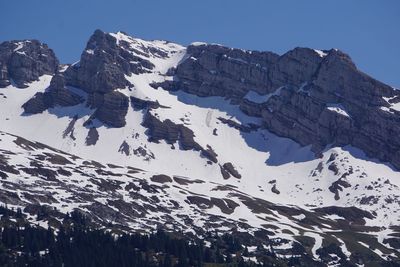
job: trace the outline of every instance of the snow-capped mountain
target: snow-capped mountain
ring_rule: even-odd
[[[346,261],[361,264],[369,261],[377,263],[400,258],[400,210],[400,92],[360,72],[352,62],[349,56],[338,50],[322,51],[298,47],[281,56],[273,53],[233,49],[214,44],[194,43],[187,47],[164,41],[146,41],[121,33],[107,33],[97,30],[91,37],[79,61],[71,65],[60,65],[52,50],[42,43],[32,40],[4,42],[0,46],[0,194],[0,201],[12,207],[21,207],[33,222],[56,227],[61,214],[78,209],[104,227],[110,224],[125,231],[149,230],[161,227],[200,236],[209,231],[244,233],[254,237],[248,239],[249,245],[268,244],[279,257],[293,256],[293,244],[301,244],[309,255],[322,264],[334,266]],[[36,221],[34,215],[40,206],[50,207],[48,220]],[[322,247],[329,252],[327,256],[321,252]]]

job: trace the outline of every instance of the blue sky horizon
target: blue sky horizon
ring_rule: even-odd
[[[4,11],[0,19],[0,41],[27,39],[37,39],[49,45],[54,51],[62,63],[72,63],[78,60],[91,34],[97,29],[109,32],[123,31],[131,35],[145,39],[162,39],[186,45],[196,41],[215,43],[250,50],[270,51],[280,54],[299,46],[320,49],[338,48],[349,54],[360,70],[383,82],[400,89],[400,1],[394,0],[377,1],[369,0],[343,0],[331,1],[309,0],[305,1],[285,0],[278,1],[244,0],[195,1],[173,0],[169,1],[153,0],[116,0],[112,1],[98,0],[77,1],[49,0],[34,1],[22,0],[20,1],[0,1],[0,10]]]

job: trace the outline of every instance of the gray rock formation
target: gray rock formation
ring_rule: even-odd
[[[22,88],[27,87],[27,83],[37,80],[41,76],[45,74],[51,75],[57,72],[59,63],[53,51],[45,44],[43,44],[36,40],[26,40],[22,41],[8,41],[0,44],[0,88],[7,86],[14,82],[17,87]]]
[[[244,51],[215,45],[188,46],[188,57],[174,71],[176,80],[153,85],[163,87],[170,90],[180,90],[200,96],[222,96],[229,99],[235,104],[239,104],[242,111],[251,116],[262,117],[265,127],[276,134],[293,139],[302,145],[311,145],[315,152],[321,151],[326,145],[331,144],[342,146],[350,144],[363,150],[368,156],[392,163],[395,167],[400,168],[400,112],[390,109],[390,104],[382,97],[389,98],[392,103],[400,102],[400,92],[372,78],[358,70],[347,54],[335,49],[321,52],[306,48],[296,48],[281,56],[267,52]],[[251,101],[245,97],[250,91],[254,91],[267,100],[263,102]]]
[[[176,124],[168,119],[163,121],[162,121],[155,116],[149,112],[147,112],[144,118],[142,125],[149,129],[147,133],[149,137],[149,141],[154,142],[159,142],[160,140],[164,140],[168,143],[173,145],[178,141],[180,146],[183,150],[195,150],[200,151],[204,149],[198,144],[194,140],[194,135],[193,131],[186,127],[182,124]]]
[[[342,146],[350,144],[361,149],[369,156],[391,163],[400,169],[400,113],[393,110],[384,111],[382,107],[390,108],[390,104],[383,99],[383,97],[394,97],[400,93],[392,88],[373,79],[357,70],[355,66],[347,55],[339,51],[331,50],[321,63],[317,71],[313,76],[313,80],[307,81],[308,85],[302,87],[285,87],[280,94],[272,97],[266,104],[266,108],[261,111],[267,129],[279,135],[291,138],[303,145],[312,145],[315,152],[322,150],[326,145],[331,144]]]
[[[67,84],[80,88],[89,93],[107,93],[119,88],[124,88],[132,85],[126,80],[124,75],[128,75],[149,72],[153,67],[152,63],[132,53],[127,42],[122,40],[118,40],[111,35],[98,30],[96,30],[89,40],[85,49],[82,54],[79,62],[71,66],[64,72],[67,79]]]
[[[240,99],[247,93],[250,88],[262,94],[268,92],[268,88],[265,84],[269,84],[268,71],[270,67],[278,60],[279,56],[270,52],[266,52],[246,51],[238,49],[233,49],[217,45],[206,45],[194,46],[192,45],[187,48],[187,53],[191,55],[176,68],[175,73],[178,78],[179,76],[179,81],[173,85],[170,89],[174,88],[183,90],[189,93],[195,94],[199,96],[224,96],[236,100]],[[163,84],[167,89],[169,84]]]
[[[91,118],[96,118],[111,127],[123,127],[125,124],[125,118],[129,104],[129,99],[122,94],[115,91],[115,89],[129,87],[133,86],[125,79],[125,75],[128,75],[149,72],[154,66],[148,61],[136,55],[139,51],[132,51],[128,42],[122,40],[118,40],[114,37],[99,30],[96,30],[89,40],[79,62],[68,67],[63,76],[57,75],[52,79],[52,83],[49,88],[45,93],[38,93],[24,105],[25,113],[39,113],[55,105],[68,106],[74,105],[82,101],[79,97],[68,90],[66,86],[72,86],[85,91],[88,95],[88,100],[87,105],[96,110]],[[1,72],[4,77],[7,77],[6,73]]]
[[[35,114],[40,113],[49,108],[57,106],[73,106],[83,102],[83,99],[78,95],[69,90],[65,85],[65,80],[62,74],[56,74],[51,80],[49,88],[43,94],[42,92],[36,93],[34,97],[26,102],[23,106],[25,113],[31,114]]]
[[[99,94],[97,99],[96,104],[98,108],[94,114],[94,117],[98,119],[102,122],[112,127],[122,127],[126,125],[125,117],[128,111],[129,103],[129,98],[123,94],[117,91],[113,91],[105,94]]]
[[[160,105],[158,101],[145,100],[134,97],[131,96],[130,99],[132,107],[137,110],[152,109],[156,109],[160,107],[167,108],[164,106]]]
[[[141,51],[133,51],[130,47],[129,43],[123,40],[118,40],[111,35],[98,30],[96,30],[89,40],[80,60],[77,64],[71,65],[65,72],[66,81],[67,85],[73,86],[81,89],[88,93],[88,106],[97,109],[92,118],[96,118],[111,127],[123,127],[125,124],[125,118],[129,104],[129,99],[122,94],[114,91],[115,89],[129,87],[133,86],[126,80],[125,75],[137,74],[148,72],[154,67],[152,63],[136,55]]]
[[[165,82],[152,84],[153,88],[160,86],[168,90],[180,90],[199,96],[221,96],[238,105],[245,114],[262,118],[264,128],[278,135],[290,138],[303,145],[311,145],[316,154],[330,144],[341,146],[351,145],[361,149],[369,156],[392,164],[400,169],[400,112],[391,108],[391,104],[400,102],[400,92],[372,78],[358,70],[348,55],[338,50],[321,51],[305,48],[296,48],[280,56],[270,52],[247,51],[229,48],[218,45],[190,45],[187,49],[187,55],[177,67],[168,71],[167,75],[174,75],[176,79],[169,79]],[[135,98],[130,98],[114,90],[133,86],[124,78],[127,74],[151,72],[153,68],[152,63],[142,58],[149,55],[166,56],[164,51],[151,47],[134,48],[129,43],[97,30],[90,39],[79,63],[70,66],[64,73],[65,83],[61,75],[54,76],[49,90],[42,94],[38,94],[24,105],[26,113],[37,113],[55,105],[67,106],[79,103],[78,97],[68,90],[68,85],[80,88],[88,94],[87,106],[96,109],[91,119],[96,118],[111,127],[123,127],[130,101],[135,109],[152,109],[160,107],[159,103]],[[40,43],[28,42],[16,50],[17,44],[10,42],[6,42],[1,45],[0,54],[0,86],[7,85],[12,78],[22,86],[24,82],[37,78],[40,73],[53,72],[57,69],[52,51]],[[143,123],[148,126],[153,141],[163,139],[172,144],[179,140],[180,145],[186,149],[206,150],[193,144],[193,133],[190,129],[168,121],[162,122],[148,115]],[[222,120],[221,121],[241,131],[257,130],[257,125],[244,125]],[[24,53],[32,53],[38,64],[34,64],[24,57]],[[42,59],[38,52],[46,55],[47,61]],[[254,93],[260,95],[259,99],[254,99]],[[214,156],[210,161],[215,162]],[[253,93],[253,98],[248,96]]]

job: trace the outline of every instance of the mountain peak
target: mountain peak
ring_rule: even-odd
[[[40,76],[47,74],[51,75],[57,72],[59,63],[52,49],[49,49],[47,45],[35,40],[23,40],[21,41],[11,41],[0,43],[0,88],[5,87],[13,83],[15,83],[17,87],[22,88],[27,87],[30,82],[38,80]]]

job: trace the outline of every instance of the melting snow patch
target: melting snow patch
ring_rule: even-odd
[[[328,104],[326,105],[328,110],[333,111],[341,115],[348,117],[350,117],[350,116],[343,106],[340,104]]]
[[[382,98],[391,105],[390,108],[391,109],[398,111],[400,111],[400,102],[396,103],[391,103],[388,101],[392,99],[395,97],[390,98],[384,97]],[[386,111],[387,110],[383,109],[385,107],[382,107],[380,108]]]
[[[318,256],[317,251],[322,245],[322,237],[318,234],[311,232],[305,232],[304,235],[312,238],[316,241],[315,242],[312,248],[312,253],[315,259],[319,259],[319,254]]]
[[[298,220],[302,220],[306,218],[307,217],[303,214],[298,215],[292,216],[294,218]]]
[[[390,108],[383,106],[381,106],[380,109],[386,112],[393,113],[394,113]]]
[[[392,104],[391,108],[395,110],[400,112],[400,102]]]
[[[25,42],[20,42],[16,43],[17,45],[17,47],[12,51],[16,52],[20,50],[22,47],[23,49],[24,43]]]
[[[324,57],[328,54],[327,53],[321,50],[314,49],[314,50],[320,57]]]
[[[346,245],[342,240],[338,239],[337,240],[341,243],[340,245],[341,251],[342,249],[343,254],[345,254],[348,259],[351,255],[351,252],[347,249]]]
[[[345,218],[335,214],[330,214],[332,215],[325,215],[324,218],[332,220],[337,220],[342,219],[340,220],[345,220]]]
[[[203,42],[194,42],[190,44],[193,46],[200,46],[207,45],[207,43]]]

